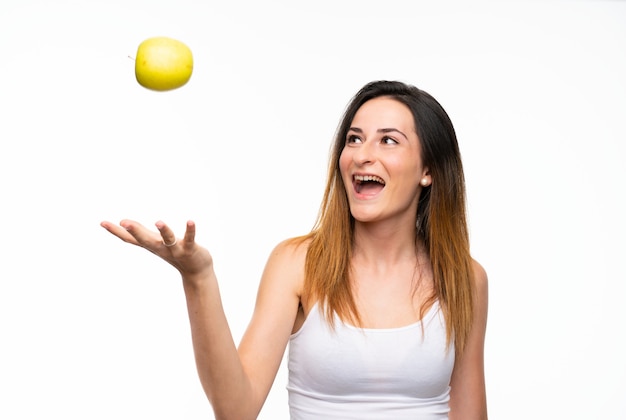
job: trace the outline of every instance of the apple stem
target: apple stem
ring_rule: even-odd
[[[135,59],[129,55],[128,58],[134,61],[135,61]]]

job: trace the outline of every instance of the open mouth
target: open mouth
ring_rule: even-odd
[[[373,175],[353,175],[353,183],[355,190],[358,194],[370,195],[374,195],[380,192],[385,186],[385,181],[381,178],[377,176]]]

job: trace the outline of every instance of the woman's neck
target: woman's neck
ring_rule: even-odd
[[[357,221],[354,228],[354,258],[378,265],[392,265],[409,260],[414,261],[418,253],[418,242],[416,239],[416,232],[415,228],[407,225],[387,225],[376,223],[361,223]]]

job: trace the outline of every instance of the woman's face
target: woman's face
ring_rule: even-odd
[[[425,178],[426,185],[430,185],[431,179],[428,170],[422,165],[420,141],[416,132],[413,116],[408,107],[396,100],[388,97],[378,97],[363,104],[356,113],[347,134],[346,143],[339,160],[339,167],[346,191],[352,215],[357,221],[370,222],[397,219],[415,222],[419,194],[423,185],[419,183]]]

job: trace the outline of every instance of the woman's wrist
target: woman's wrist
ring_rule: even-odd
[[[185,288],[194,289],[201,289],[213,285],[217,283],[216,277],[212,266],[201,271],[193,273],[181,273],[181,277]]]

